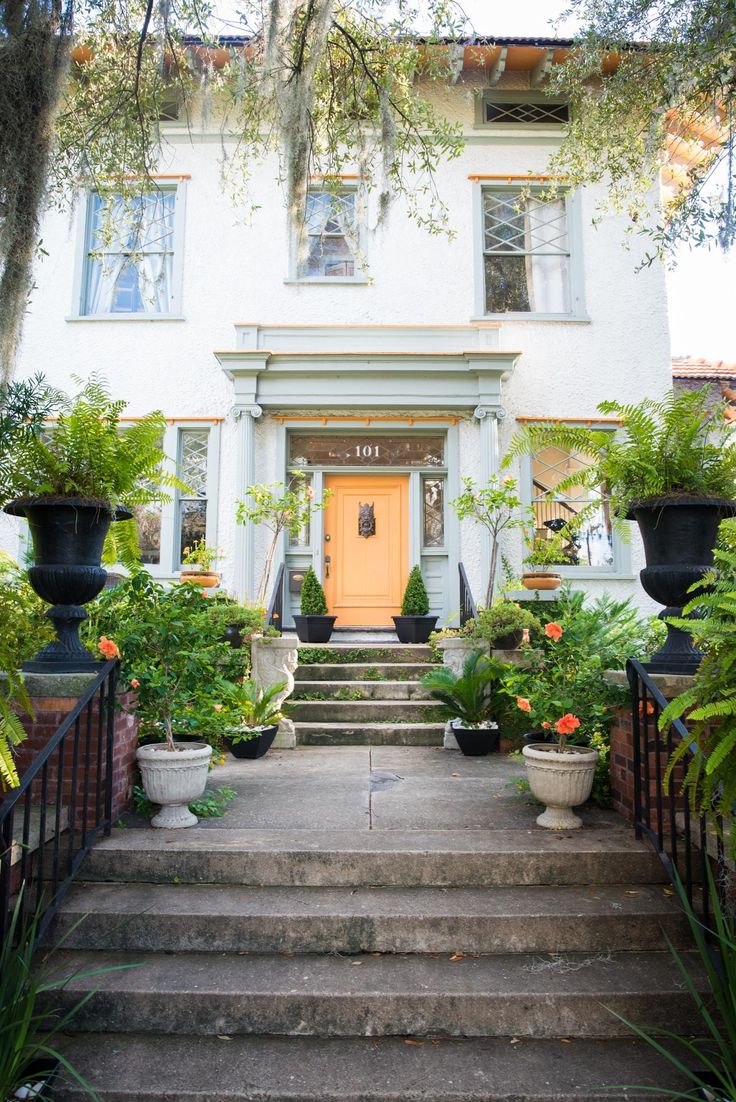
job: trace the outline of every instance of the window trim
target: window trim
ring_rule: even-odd
[[[485,113],[486,105],[489,100],[501,103],[529,102],[530,103],[563,104],[568,101],[566,96],[550,96],[541,91],[534,91],[526,89],[498,89],[494,86],[483,89],[482,95],[476,96],[474,129],[506,132],[519,130],[524,133],[549,135],[560,137],[567,123],[563,122],[546,122],[500,121],[486,120]]]
[[[351,181],[343,181],[338,189],[338,193],[352,193],[355,197],[356,226],[357,236],[357,251],[354,257],[355,271],[354,276],[299,276],[298,270],[296,230],[290,220],[288,227],[289,255],[288,276],[283,280],[284,284],[325,286],[342,285],[366,285],[371,282],[365,252],[365,229],[358,216],[357,203],[358,185]],[[308,192],[320,192],[328,190],[316,186],[308,187]]]
[[[509,182],[473,180],[473,209],[475,286],[475,318],[482,321],[494,320],[503,321],[524,321],[589,322],[590,318],[586,315],[583,290],[584,286],[584,275],[582,241],[582,222],[580,204],[580,193],[576,191],[564,191],[569,255],[569,281],[570,311],[566,313],[547,313],[527,311],[507,312],[487,312],[485,292],[485,261],[484,191],[518,191],[523,184],[518,179]],[[528,183],[532,191],[544,191],[544,184]]]
[[[630,543],[623,539],[614,526],[612,536],[613,564],[609,567],[582,565],[577,566],[560,564],[552,568],[565,579],[600,579],[633,580]],[[522,455],[520,462],[520,496],[525,506],[532,507],[533,500],[532,455]],[[592,429],[615,432],[610,425],[591,423]],[[573,420],[567,422],[563,420],[561,424],[576,424]]]
[[[217,546],[219,476],[220,458],[220,422],[213,418],[212,422],[180,420],[167,424],[163,440],[164,461],[163,468],[168,473],[175,473],[178,465],[181,446],[181,430],[204,430],[209,431],[207,461],[207,502],[205,539],[208,545]],[[182,566],[177,560],[177,552],[179,536],[179,491],[170,491],[171,499],[161,505],[160,563],[142,565],[157,580],[175,580]]]
[[[162,180],[160,184],[161,190],[175,192],[173,237],[172,288],[170,309],[167,313],[145,312],[84,313],[88,252],[87,248],[91,210],[91,197],[101,189],[88,188],[84,190],[78,214],[71,313],[67,316],[66,321],[96,322],[111,321],[135,321],[148,322],[185,320],[182,312],[183,301],[184,247],[187,185],[188,179],[178,177]]]

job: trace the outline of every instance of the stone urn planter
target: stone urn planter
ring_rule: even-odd
[[[683,496],[676,498],[668,497],[632,505],[626,518],[636,521],[640,529],[647,565],[640,573],[640,580],[647,594],[665,607],[659,615],[661,620],[682,616],[682,608],[690,598],[689,589],[713,564],[713,554],[719,525],[723,519],[736,514],[736,503],[727,499]],[[703,655],[695,646],[690,633],[667,623],[667,637],[664,644],[644,666],[653,672],[695,674]]]
[[[534,743],[524,746],[522,751],[531,790],[536,799],[546,805],[546,810],[536,820],[539,825],[548,829],[561,830],[578,829],[582,828],[582,820],[572,812],[573,808],[586,802],[591,793],[598,756],[597,752],[586,747],[567,745],[561,751],[558,744]]]
[[[189,810],[188,805],[202,795],[206,786],[212,749],[207,743],[176,743],[178,748],[173,752],[163,743],[149,744],[138,748],[136,756],[147,798],[153,803],[161,806],[161,811],[151,819],[151,825],[158,828],[182,828],[194,825],[199,821]]]
[[[104,503],[81,498],[52,497],[19,499],[6,504],[4,511],[9,515],[26,517],[33,544],[34,564],[28,571],[29,581],[35,592],[52,606],[47,613],[56,630],[56,638],[22,666],[24,671],[58,673],[93,672],[101,665],[79,640],[79,624],[88,617],[82,606],[95,598],[104,587],[108,572],[101,566],[102,549],[110,524],[114,521],[132,518],[129,511],[118,507],[114,512]]]

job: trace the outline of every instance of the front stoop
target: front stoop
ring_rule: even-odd
[[[375,745],[416,746],[440,746],[443,742],[445,724],[434,716],[439,706],[420,685],[421,678],[432,666],[432,653],[427,645],[404,645],[388,642],[355,642],[309,647],[310,659],[323,650],[326,661],[299,664],[295,674],[295,690],[287,705],[288,715],[295,721],[297,744],[319,746]],[[337,656],[348,653],[350,662],[334,661]]]
[[[130,963],[139,967],[74,981],[60,994],[63,1006],[92,991],[77,1020],[67,1053],[106,1102],[480,1102],[635,1102],[665,1096],[678,1082],[612,1013],[672,1030],[695,1030],[692,1007],[665,944],[665,935],[688,955],[687,926],[650,852],[610,818],[574,837],[515,827],[486,830],[193,830],[189,832],[119,831],[94,849],[84,869],[87,880],[73,887],[54,925],[53,941],[66,934],[63,968],[73,971]],[[657,1087],[663,1094],[609,1088],[627,1083]],[[70,1088],[62,1098],[76,1102],[82,1096]]]

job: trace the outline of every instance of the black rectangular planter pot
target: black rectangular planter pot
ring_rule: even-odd
[[[256,737],[248,740],[231,741],[227,736],[225,742],[233,756],[240,759],[255,759],[264,756],[271,746],[278,731],[278,724],[274,724],[261,730]]]
[[[313,644],[318,643],[324,643],[329,642],[337,616],[305,615],[294,615],[296,633],[300,642]]]
[[[438,616],[392,616],[400,643],[415,644],[424,644],[428,642],[429,636],[435,629]]]
[[[498,727],[486,728],[474,728],[468,729],[451,725],[450,730],[457,740],[460,749],[464,756],[485,756],[489,753],[499,750],[500,732]]]

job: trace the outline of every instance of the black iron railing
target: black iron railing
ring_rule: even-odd
[[[459,575],[460,614],[460,627],[464,626],[469,620],[477,618],[477,607],[475,603],[464,566],[462,562],[458,563]]]
[[[269,603],[266,616],[266,625],[275,628],[281,633],[283,629],[283,599],[285,568],[283,562],[279,567]]]
[[[721,817],[693,814],[687,795],[682,795],[682,781],[688,762],[687,757],[675,767],[665,791],[665,776],[668,764],[676,747],[685,741],[693,754],[701,754],[681,720],[675,720],[664,734],[660,730],[660,716],[668,703],[639,661],[628,660],[627,674],[631,691],[633,745],[634,821],[637,838],[646,837],[653,846],[672,883],[681,882],[691,903],[701,909],[706,927],[710,920],[708,890],[700,892],[696,901],[693,894],[698,885],[706,884],[709,855],[721,865],[723,861],[723,837]]]
[[[112,804],[115,694],[120,662],[111,659],[101,669],[72,710],[25,769],[22,764],[23,753],[29,753],[26,743],[20,746],[20,785],[9,791],[0,803],[0,940],[4,940],[15,895],[24,884],[23,902],[26,913],[41,913],[38,935],[41,939],[82,862],[100,832],[110,834]]]

